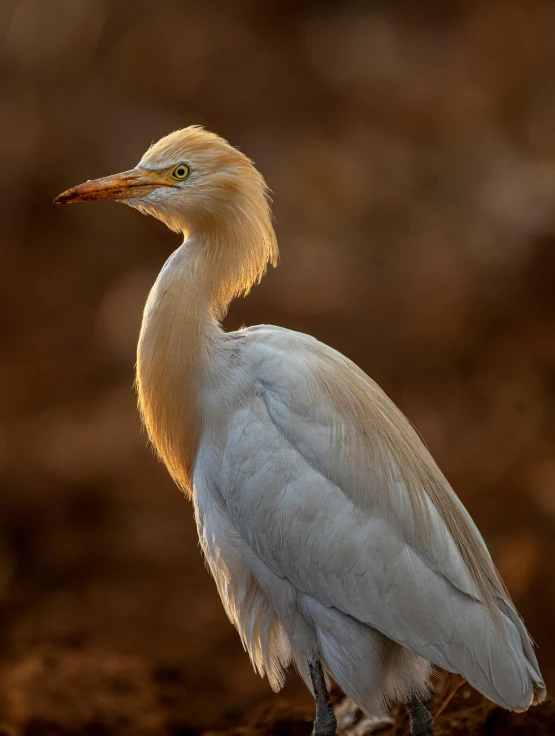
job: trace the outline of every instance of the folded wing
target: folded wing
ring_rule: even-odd
[[[462,675],[488,697],[506,707],[521,710],[544,695],[543,684],[526,629],[515,610],[476,527],[406,418],[364,373],[344,357],[310,337],[276,328],[261,327],[242,331],[239,342],[242,361],[261,389],[233,418],[223,461],[232,480],[225,501],[238,529],[255,553],[275,572],[324,605],[350,615],[435,664]],[[267,453],[253,452],[262,445]]]

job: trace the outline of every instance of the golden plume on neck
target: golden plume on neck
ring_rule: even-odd
[[[184,232],[185,241],[166,263],[151,291],[145,307],[137,355],[137,386],[140,412],[151,441],[175,480],[185,493],[190,494],[192,489],[192,473],[201,430],[199,399],[203,377],[208,374],[209,357],[225,337],[219,325],[233,297],[245,294],[264,274],[268,265],[277,265],[278,250],[270,212],[267,188],[263,178],[249,159],[218,136],[195,126],[172,134],[152,146],[139,165],[150,170],[186,160],[197,175],[179,196],[167,197],[156,202],[129,203],[159,218],[171,228]]]

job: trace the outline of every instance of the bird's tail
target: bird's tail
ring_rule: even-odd
[[[503,599],[498,599],[499,607],[510,626],[516,630],[526,672],[527,672],[532,689],[532,695],[530,705],[536,705],[542,702],[546,696],[546,689],[533,648],[529,633],[526,628],[522,619],[516,610]]]
[[[364,710],[371,713],[381,710],[387,703],[424,695],[430,673],[430,662],[451,672],[459,673],[476,689],[496,704],[513,711],[522,711],[544,699],[546,694],[545,687],[527,630],[515,609],[505,600],[497,599],[505,631],[501,632],[494,624],[484,605],[462,594],[457,599],[458,605],[450,608],[454,636],[440,648],[433,645],[406,648],[392,641],[376,630],[334,609],[323,606],[309,596],[302,596],[302,608],[314,623],[322,656],[332,676],[344,691]]]
[[[521,618],[509,602],[500,598],[497,601],[501,613],[504,632],[493,625],[483,606],[475,603],[466,606],[462,605],[457,621],[457,628],[461,636],[457,646],[460,656],[456,664],[449,662],[446,669],[460,674],[475,688],[490,700],[504,708],[519,712],[524,711],[532,705],[540,703],[545,697],[546,691],[529,635]],[[461,647],[473,640],[473,646],[463,652]],[[451,660],[452,651],[445,651],[446,658]],[[439,662],[435,662],[441,666],[446,666]]]

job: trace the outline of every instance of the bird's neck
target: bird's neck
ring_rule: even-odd
[[[254,243],[235,227],[226,232],[216,231],[189,237],[179,249],[174,252],[163,268],[149,295],[144,312],[137,354],[137,385],[140,411],[151,441],[177,484],[189,495],[192,491],[192,475],[202,428],[202,397],[218,359],[218,355],[226,341],[219,323],[234,296],[247,290],[263,273],[268,261],[268,250],[264,244]]]

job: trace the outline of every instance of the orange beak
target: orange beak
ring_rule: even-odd
[[[63,192],[54,199],[54,204],[66,204],[105,199],[114,199],[119,200],[146,196],[156,189],[165,186],[172,186],[173,182],[169,178],[167,172],[157,171],[151,171],[139,168],[135,168],[125,172],[102,178],[88,181],[82,184],[73,187]]]

